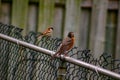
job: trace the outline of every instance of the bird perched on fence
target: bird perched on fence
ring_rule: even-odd
[[[49,27],[43,32],[42,33],[42,34],[37,37],[40,38],[43,36],[51,36],[52,34],[54,29],[52,28],[54,27]]]
[[[52,56],[51,60],[53,60],[57,55],[61,55],[62,54],[66,56],[67,56],[68,51],[72,49],[74,45],[75,38],[74,37],[74,33],[73,32],[69,32],[67,36],[62,42],[58,48],[57,52]]]

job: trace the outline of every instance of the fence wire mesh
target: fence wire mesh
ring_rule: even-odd
[[[8,41],[1,39],[0,40],[0,80],[115,80],[117,79],[113,79],[111,76],[107,76],[97,72],[98,71],[92,71],[83,67],[67,62],[63,61],[65,60],[58,59],[50,60],[51,56],[47,55],[46,55],[43,53],[35,51],[25,47],[19,45],[19,43],[17,44],[12,43]],[[46,36],[42,37],[39,41],[36,37],[39,33],[31,32],[27,35],[25,37],[21,35],[22,29],[16,27],[11,25],[7,25],[0,23],[0,33],[10,36],[23,41],[45,48],[52,51],[56,51],[62,40],[62,39],[57,38],[53,38]],[[91,51],[86,49],[84,50],[79,50],[79,48],[75,47],[69,52],[69,56],[88,63],[105,68],[120,74],[120,60],[114,60],[112,56],[107,54],[108,53],[104,53],[98,58],[100,59],[95,59],[90,52]]]

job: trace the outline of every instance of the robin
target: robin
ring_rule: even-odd
[[[74,35],[74,33],[73,32],[69,32],[67,36],[62,42],[58,48],[57,52],[52,56],[51,60],[55,58],[56,55],[61,55],[62,54],[66,56],[67,56],[68,51],[72,49],[74,45],[75,40]]]
[[[52,28],[54,27],[49,27],[43,32],[42,33],[42,34],[37,37],[40,38],[43,36],[51,36],[52,34],[54,29]]]

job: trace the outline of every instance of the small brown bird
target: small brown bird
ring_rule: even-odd
[[[54,29],[52,28],[54,27],[49,27],[43,32],[42,33],[42,34],[37,37],[40,38],[43,36],[51,36],[52,34]]]
[[[72,49],[72,48],[74,44],[75,38],[74,37],[74,33],[73,32],[69,32],[67,36],[68,37],[64,39],[60,45],[56,53],[52,56],[51,60],[55,58],[56,54],[57,55],[65,54],[63,55],[67,56],[67,54],[70,49]]]

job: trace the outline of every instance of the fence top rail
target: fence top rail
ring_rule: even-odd
[[[105,75],[110,76],[112,77],[120,80],[120,74],[118,74],[109,70],[104,69],[100,67],[92,65],[88,63],[84,62],[80,60],[75,59],[70,57],[66,57],[62,55],[61,55],[61,59],[65,60],[66,61],[74,64],[80,66],[84,67],[93,71],[97,71],[95,72],[99,74],[100,73]],[[52,56],[55,52],[42,48],[29,43],[16,39],[8,36],[0,33],[0,38],[11,42],[17,44],[31,49],[36,51],[41,52],[48,55]],[[60,58],[60,57],[57,56],[57,58]]]

